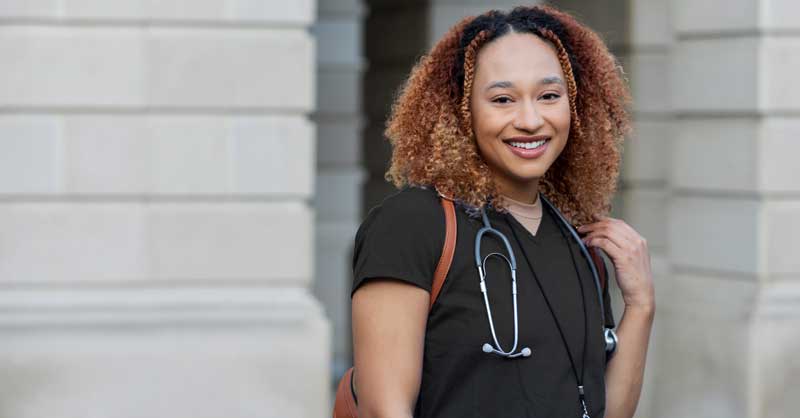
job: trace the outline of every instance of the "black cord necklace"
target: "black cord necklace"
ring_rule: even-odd
[[[523,255],[553,317],[570,361],[572,370],[578,384],[579,400],[583,409],[583,414],[582,418],[590,418],[586,405],[583,381],[586,363],[586,349],[588,325],[588,320],[586,316],[586,307],[583,288],[575,259],[573,253],[569,247],[569,243],[564,235],[564,231],[559,227],[562,237],[567,244],[571,259],[576,272],[576,278],[581,294],[581,298],[584,316],[584,329],[581,373],[578,375],[577,369],[561,326],[538,278],[532,264],[524,247],[520,241],[515,230],[510,223],[508,219],[509,213],[504,213],[505,221],[507,225],[511,230],[515,240],[522,251]]]

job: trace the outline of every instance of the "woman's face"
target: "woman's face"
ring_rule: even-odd
[[[478,52],[470,102],[473,128],[480,153],[492,172],[501,192],[511,197],[529,202],[535,197],[538,181],[555,161],[565,147],[569,133],[571,115],[565,78],[554,48],[551,44],[534,35],[511,32],[483,46]]]

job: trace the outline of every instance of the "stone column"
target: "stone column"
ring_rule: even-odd
[[[671,147],[668,251],[674,274],[659,312],[661,348],[657,359],[659,375],[653,397],[654,417],[786,417],[796,413],[796,400],[800,395],[800,287],[800,264],[797,246],[800,233],[800,178],[796,161],[800,146],[800,86],[795,78],[800,71],[800,12],[797,2],[759,0],[692,2],[687,0],[671,2],[677,41],[671,57],[671,102],[678,115]]]
[[[672,303],[661,290],[669,285],[671,276],[668,252],[667,225],[669,194],[668,182],[669,172],[669,146],[674,135],[674,119],[669,98],[670,86],[669,67],[670,52],[674,42],[670,22],[669,2],[657,0],[637,0],[627,2],[629,27],[626,45],[620,49],[623,67],[629,78],[634,101],[631,109],[634,123],[632,135],[626,139],[618,198],[619,205],[612,215],[624,220],[638,231],[648,242],[657,303],[657,311],[651,334],[642,390],[635,417],[652,417],[652,405],[658,395],[655,391],[656,377],[662,375],[657,360],[661,350],[669,350],[668,342],[659,338],[660,328],[661,307]],[[617,323],[621,320],[625,308],[615,280],[612,292]]]
[[[0,231],[0,415],[7,417],[319,417],[329,414],[329,325],[312,295],[314,212],[309,204],[314,186],[315,125],[307,117],[314,108],[315,42],[307,30],[315,15],[315,1],[154,1],[4,0],[0,8]]]
[[[361,218],[361,205],[364,170],[361,166],[361,138],[364,122],[362,111],[362,76],[367,64],[362,53],[362,30],[366,9],[360,0],[320,0],[317,20],[313,30],[318,45],[317,52],[317,110],[313,116],[317,126],[318,147],[317,160],[317,185],[314,198],[317,220],[315,235],[315,252],[316,278],[314,282],[314,293],[324,305],[333,327],[332,343],[333,351],[332,383],[334,388],[344,371],[352,365],[351,349],[352,345],[350,299],[352,280],[352,248],[355,234]]]

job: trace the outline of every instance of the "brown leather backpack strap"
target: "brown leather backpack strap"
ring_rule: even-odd
[[[601,289],[605,290],[606,277],[605,264],[603,259],[596,247],[588,247],[589,251],[593,260],[598,273]]]
[[[456,218],[454,205],[452,201],[444,197],[440,197],[441,204],[445,213],[446,226],[445,239],[441,256],[435,271],[434,279],[430,297],[430,302],[429,309],[432,308],[440,292],[450,268],[453,259],[455,247],[457,231]]]

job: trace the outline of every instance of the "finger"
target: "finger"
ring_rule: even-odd
[[[588,240],[587,246],[594,247],[598,247],[602,249],[606,254],[614,260],[619,260],[623,253],[623,250],[612,241],[606,238],[602,237],[594,237]]]
[[[618,248],[624,252],[629,253],[633,253],[635,250],[634,243],[630,241],[622,234],[621,235],[617,229],[609,229],[608,230],[596,231],[588,235],[584,238],[585,240],[604,239],[612,243]]]

